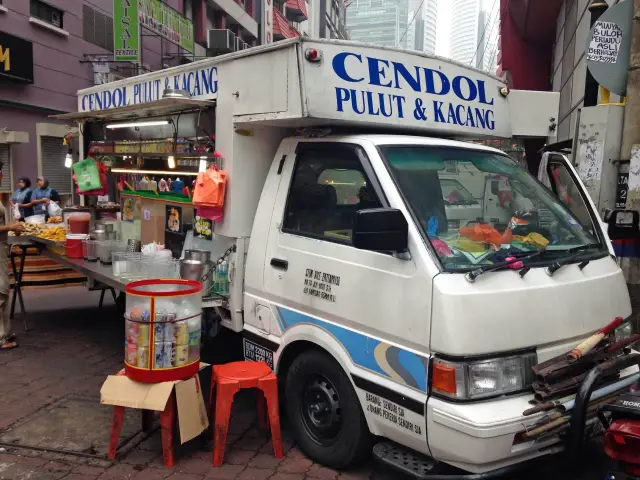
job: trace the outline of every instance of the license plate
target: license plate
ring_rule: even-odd
[[[274,365],[273,351],[267,349],[243,337],[244,356],[245,360],[257,361],[261,361],[266,363],[273,371]]]

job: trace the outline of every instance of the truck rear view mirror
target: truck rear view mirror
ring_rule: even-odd
[[[393,252],[403,252],[407,250],[408,244],[408,224],[404,215],[400,210],[391,208],[379,208],[375,209],[366,209],[357,211],[353,228],[352,240],[353,246],[359,249],[376,251]]]

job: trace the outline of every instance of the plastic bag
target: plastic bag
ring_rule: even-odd
[[[85,191],[81,191],[78,182],[77,175],[74,173],[72,177],[76,184],[76,193],[81,194],[87,196],[97,196],[108,195],[107,182],[107,176],[108,168],[101,162],[96,162],[99,172],[99,176],[101,184],[98,189]]]
[[[97,190],[103,187],[101,180],[100,170],[98,166],[98,162],[94,159],[90,157],[77,163],[73,164],[73,169],[79,192],[85,192]]]
[[[18,220],[22,217],[21,216],[20,210],[18,204],[14,204],[12,208],[12,215],[14,220]]]
[[[49,217],[63,216],[62,215],[62,210],[60,206],[56,203],[52,201],[47,205],[47,210]]]
[[[225,190],[226,186],[226,173],[215,168],[211,168],[198,174],[193,197],[193,204],[197,206],[210,207],[223,207],[224,203]]]

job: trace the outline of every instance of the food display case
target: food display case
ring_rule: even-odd
[[[125,371],[127,376],[134,381],[153,383],[186,379],[196,374],[199,368],[202,306],[201,283],[193,281],[174,279],[132,281],[126,287],[125,340]]]

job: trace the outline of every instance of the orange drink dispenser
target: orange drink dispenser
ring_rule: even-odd
[[[154,383],[187,379],[196,374],[199,368],[202,307],[202,285],[196,281],[173,279],[151,279],[131,282],[125,287],[126,299],[125,328],[125,373],[132,380],[141,382]]]

